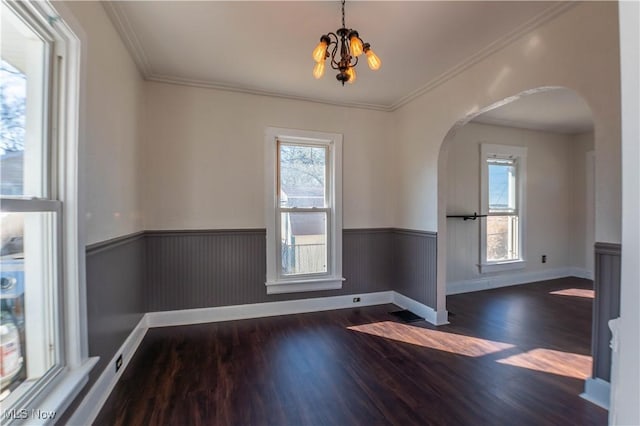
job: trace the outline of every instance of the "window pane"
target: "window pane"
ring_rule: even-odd
[[[285,275],[306,274],[327,273],[327,216],[325,212],[298,212],[294,213],[285,212],[281,214],[281,273]]]
[[[1,177],[0,194],[18,196],[45,196],[43,179],[46,171],[46,154],[43,149],[45,90],[45,43],[12,12],[3,2],[2,13],[0,75],[0,104],[1,109],[0,142],[0,171]]]
[[[515,179],[516,175],[516,168],[514,162],[510,160],[489,160],[488,169],[488,178],[489,212],[504,212],[515,211],[516,207],[516,195],[515,191],[516,185]]]
[[[326,179],[326,165],[327,149],[323,147],[280,144],[280,203],[281,207],[298,207],[302,208],[317,207],[325,207]]]
[[[55,226],[55,212],[37,212],[35,213],[0,213],[0,232],[1,244],[0,248],[1,314],[0,337],[1,342],[0,357],[0,400],[4,400],[13,393],[21,394],[46,373],[57,361],[56,351],[55,314],[53,307],[56,297],[57,268],[54,260],[56,247]]]
[[[518,246],[518,216],[487,216],[487,261],[492,262],[497,261],[514,260],[519,259]]]

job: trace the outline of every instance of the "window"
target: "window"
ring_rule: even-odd
[[[2,109],[0,133],[0,293],[1,297],[0,326],[0,399],[3,423],[18,418],[29,420],[55,419],[56,410],[71,399],[93,364],[89,362],[81,366],[80,311],[79,301],[77,215],[71,207],[76,200],[75,158],[77,133],[77,105],[73,83],[76,71],[73,52],[77,52],[77,40],[48,2],[3,2],[1,8],[0,104]]]
[[[526,148],[500,145],[482,144],[481,149],[481,204],[483,211],[487,216],[481,225],[481,251],[480,268],[481,272],[491,272],[524,267],[523,239],[524,207],[524,182],[526,175]]]
[[[342,288],[341,268],[342,255],[341,250],[341,135],[282,129],[270,128],[266,130],[267,186],[267,294]]]

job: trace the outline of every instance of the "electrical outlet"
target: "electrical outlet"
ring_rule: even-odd
[[[123,358],[121,353],[120,355],[117,359],[115,365],[116,372],[118,372],[122,365],[123,361]]]
[[[541,260],[542,263],[546,263],[547,261],[547,255],[542,255]]]
[[[353,299],[353,303],[357,303],[361,301],[361,298],[359,297],[354,297]]]

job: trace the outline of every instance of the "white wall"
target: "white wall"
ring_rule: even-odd
[[[594,272],[595,217],[595,212],[593,180],[593,159],[588,157],[588,153],[593,154],[594,146],[594,138],[593,131],[570,136],[570,193],[571,216],[569,222],[571,244],[570,253],[570,265],[584,270],[592,277]],[[591,183],[586,182],[590,179]]]
[[[597,240],[604,242],[620,242],[620,155],[618,50],[617,33],[617,5],[612,2],[585,2],[573,7],[563,14],[527,34],[517,41],[492,55],[406,105],[397,111],[399,135],[398,140],[400,175],[398,180],[399,196],[398,226],[434,231],[438,230],[437,169],[439,149],[448,132],[457,121],[497,102],[533,88],[555,86],[571,88],[584,98],[592,110],[594,117],[597,158]]]
[[[389,113],[224,91],[148,82],[146,86],[147,96],[146,120],[148,124],[145,140],[143,168],[144,172],[145,229],[224,229],[265,227],[265,207],[264,130],[270,126],[343,134],[343,227],[348,228],[385,227],[393,225],[393,164],[391,158],[393,144],[392,117]]]
[[[66,2],[65,4],[85,32],[87,45],[83,47],[83,85],[81,89],[81,116],[83,131],[80,141],[84,156],[79,162],[85,179],[81,183],[84,193],[86,220],[86,239],[89,244],[132,233],[142,229],[141,206],[139,194],[139,154],[142,131],[143,81],[133,61],[99,2]]]
[[[584,180],[575,183],[575,164],[582,164],[581,176],[584,176],[584,152],[575,153],[573,136],[475,123],[469,123],[457,130],[454,137],[448,142],[447,189],[447,214],[481,213],[480,198],[480,144],[486,143],[527,147],[527,171],[525,190],[526,200],[524,242],[527,263],[525,269],[491,274],[480,274],[478,269],[480,228],[479,221],[466,221],[451,218],[447,220],[447,285],[455,285],[465,281],[499,275],[525,273],[573,267],[584,267],[584,256],[574,259],[573,252],[584,253],[584,239],[574,239],[573,231],[576,214],[580,213],[573,202],[576,193],[584,190]],[[541,263],[542,254],[547,254],[547,263]]]
[[[640,62],[640,2],[625,1],[620,3],[620,29],[622,88],[622,113],[623,193],[621,291],[621,301],[619,325],[619,346],[613,351],[612,368],[612,384],[610,418],[610,423],[616,425],[640,425],[640,362],[640,308],[640,227],[638,219],[640,212],[640,126],[638,118],[640,114],[640,86],[639,82]]]

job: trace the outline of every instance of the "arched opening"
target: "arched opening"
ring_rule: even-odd
[[[598,331],[607,320],[608,313],[598,311],[598,302],[594,306],[595,182],[595,152],[594,121],[590,109],[581,96],[572,90],[560,87],[543,87],[520,93],[463,117],[450,129],[441,146],[438,161],[438,298],[449,311],[451,323],[472,303],[483,303],[485,315],[494,315],[496,309],[509,313],[497,320],[507,319],[532,327],[544,308],[560,302],[566,303],[566,310],[584,311],[585,321],[574,324],[585,334],[583,346],[563,347],[564,352],[593,357],[593,367],[583,362],[584,378],[609,376],[608,336]],[[518,284],[529,284],[530,294],[540,292],[538,299],[518,298]],[[458,298],[454,295],[486,291],[481,296]],[[503,295],[510,292],[506,299],[491,303],[491,295]],[[532,353],[543,354],[534,347],[529,347]],[[593,328],[593,348],[589,345]],[[535,340],[530,333],[527,344]],[[592,315],[591,305],[596,307]]]

